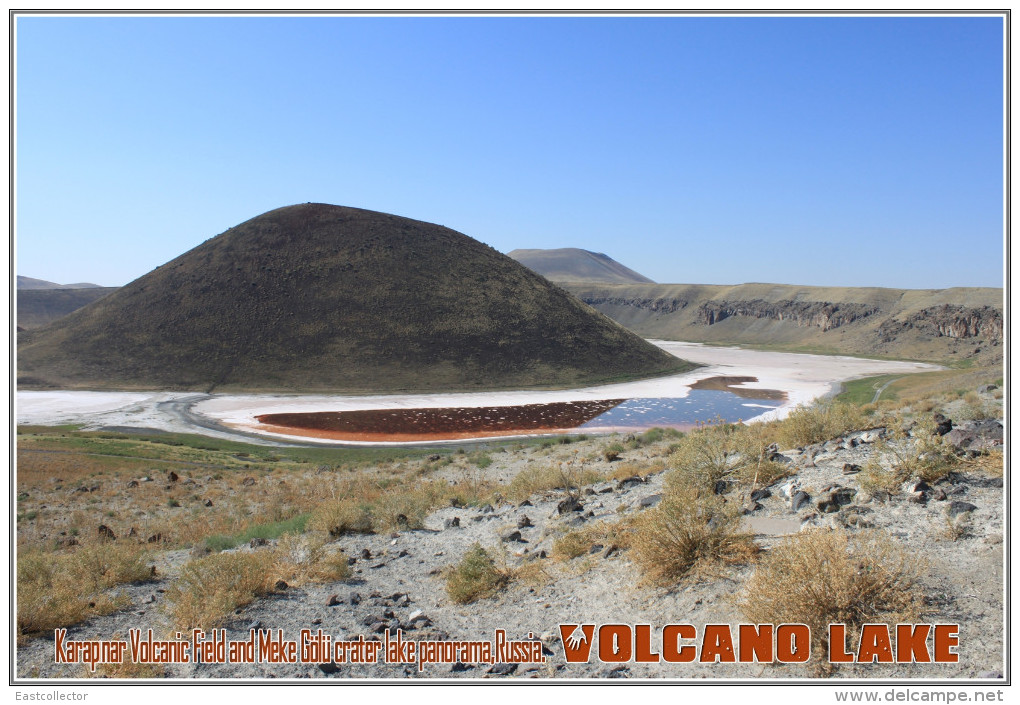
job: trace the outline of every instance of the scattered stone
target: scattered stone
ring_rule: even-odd
[[[756,502],[763,499],[771,497],[771,493],[769,489],[765,488],[761,488],[752,491],[749,496],[750,500]]]
[[[619,549],[618,545],[612,544],[603,552],[603,557],[607,559],[616,553]]]
[[[524,500],[518,504],[518,507],[533,506],[533,504],[527,499]]]
[[[522,536],[521,531],[515,528],[506,530],[500,534],[500,540],[504,542],[522,542]]]
[[[495,664],[488,669],[487,673],[495,675],[509,675],[514,673],[517,669],[519,664],[515,663],[503,663],[499,664]]]
[[[950,504],[949,511],[949,516],[954,517],[961,514],[975,511],[978,507],[970,503],[957,500],[955,500]]]
[[[953,421],[942,414],[937,412],[933,416],[936,427],[934,434],[940,436],[944,436],[950,432],[953,428]]]
[[[641,477],[635,475],[621,480],[617,484],[617,489],[620,490],[635,486],[644,483]]]
[[[252,486],[256,484],[256,481],[254,477],[249,476],[244,478],[241,482],[242,486]]]
[[[348,600],[351,605],[358,605],[361,603],[362,599],[359,593],[353,591],[349,596]]]
[[[601,552],[605,547],[601,544],[596,544],[598,543],[592,545],[588,552],[591,555]]]
[[[327,606],[333,607],[338,605],[342,603],[339,598],[338,594],[333,594],[328,598],[327,602]]]
[[[762,509],[762,505],[755,501],[750,501],[741,510],[744,515],[746,515]]]
[[[467,665],[459,661],[454,663],[451,667],[451,672],[462,672],[475,669],[475,666],[473,664]]]
[[[461,523],[459,517],[455,516],[456,517],[445,519],[444,522],[444,530],[448,530],[452,528],[460,527]]]
[[[147,540],[148,543],[160,543],[164,541],[163,536],[159,531],[157,533],[149,537]]]
[[[490,514],[495,511],[492,505],[487,503],[487,504],[481,507],[479,511],[483,514]]]
[[[978,387],[977,390],[978,393],[989,393],[999,388],[994,384],[986,384]],[[996,677],[1002,677],[1001,676]]]
[[[583,505],[578,498],[572,496],[559,502],[557,506],[557,510],[558,514],[564,514],[570,512],[581,512],[583,509]]]
[[[360,554],[361,559],[368,560],[372,558],[372,552],[367,548],[363,548]]]
[[[654,494],[647,497],[641,499],[637,505],[641,508],[649,508],[654,507],[660,503],[662,498],[662,494]]]
[[[442,456],[439,454],[432,454],[428,456],[428,461],[431,462],[435,462],[441,460]]]
[[[104,541],[109,540],[116,540],[116,535],[110,528],[102,524],[98,526],[97,532],[99,539]]]
[[[287,590],[289,586],[287,582],[281,579],[275,583],[274,588],[277,591],[282,591]]]
[[[842,471],[844,475],[849,475],[859,473],[862,469],[861,465],[850,463],[844,463]]]
[[[519,528],[526,528],[533,527],[534,525],[528,516],[525,515],[518,521],[517,526]]]
[[[791,497],[791,509],[796,512],[805,506],[810,502],[811,498],[809,494],[801,490],[797,490]]]
[[[175,483],[179,481],[179,477],[174,471],[170,471],[168,478],[171,483]]]
[[[885,427],[878,427],[880,428],[871,429],[864,432],[859,436],[860,440],[864,443],[872,443],[876,442],[884,436],[886,432]]]
[[[728,492],[730,487],[730,482],[726,480],[718,480],[715,484],[713,490],[714,494],[718,495],[722,495]]]
[[[319,669],[326,675],[331,675],[340,672],[340,668],[336,663],[332,661],[328,663],[322,663],[318,664]]]
[[[249,545],[251,548],[255,548],[267,545],[268,543],[267,539],[262,537],[255,537],[250,540]]]
[[[139,481],[137,480],[132,480],[128,483],[128,487],[131,488],[139,487]]]
[[[604,677],[609,678],[627,678],[630,673],[630,668],[625,665],[620,665],[608,670]]]

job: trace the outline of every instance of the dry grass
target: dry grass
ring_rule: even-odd
[[[49,631],[55,628],[75,624],[93,616],[109,613],[122,606],[123,600],[118,596],[107,593],[109,589],[122,584],[146,580],[152,577],[152,568],[145,561],[146,556],[137,545],[112,542],[82,546],[70,552],[56,553],[33,550],[19,552],[17,566],[17,625],[19,636]]]
[[[275,564],[272,572],[291,586],[300,586],[304,584],[342,581],[351,578],[352,572],[345,553],[327,542],[327,535],[322,532],[314,532],[304,535],[284,535],[275,546]]]
[[[703,428],[688,434],[676,443],[669,461],[674,470],[668,478],[668,483],[698,486],[711,490],[719,480],[731,481],[748,488],[768,486],[790,472],[785,465],[769,460],[769,447],[774,436],[774,428],[761,424],[749,426],[735,425],[722,425]]]
[[[646,477],[666,470],[666,463],[661,460],[655,460],[650,462],[622,462],[613,465],[611,471],[608,476],[608,479],[621,480],[636,476],[641,477]]]
[[[787,539],[766,554],[760,566],[746,584],[739,608],[750,623],[801,623],[809,626],[812,636],[813,662],[821,669],[828,668],[824,655],[828,653],[828,624],[846,624],[849,633],[855,633],[864,623],[888,623],[916,622],[922,612],[922,596],[918,585],[919,567],[911,556],[884,534],[870,531],[853,534],[843,531],[812,530],[803,532]]]
[[[855,405],[830,401],[807,407],[797,407],[783,420],[769,424],[772,428],[768,429],[782,448],[799,447],[828,440],[865,427],[869,422],[863,410]]]
[[[465,554],[461,561],[446,574],[446,591],[451,600],[458,604],[465,604],[490,597],[508,585],[514,577],[514,572],[501,559],[498,563],[480,544],[475,543]]]
[[[757,550],[749,534],[739,532],[740,514],[736,507],[702,487],[675,484],[669,488],[658,506],[647,511],[636,520],[631,543],[633,558],[643,575],[643,582],[658,585],[672,585],[690,577],[697,577],[709,573],[717,566],[744,561],[751,557]]]
[[[210,629],[221,623],[224,618],[235,610],[270,592],[277,579],[275,565],[277,558],[275,551],[264,550],[252,552],[234,552],[213,554],[190,562],[183,567],[180,575],[171,585],[166,594],[168,612],[174,628],[186,632],[194,628]]]
[[[617,522],[599,522],[567,533],[555,540],[552,549],[552,555],[556,558],[563,560],[569,560],[589,553],[594,545],[600,545],[604,547],[615,546],[619,549],[624,549],[630,546],[631,540],[630,532],[632,528],[632,521],[619,521]]]
[[[866,464],[858,476],[858,481],[860,488],[872,497],[879,498],[899,494],[903,483],[908,479],[908,474],[902,470],[902,466],[896,465],[887,468],[877,457],[872,457]]]
[[[983,453],[974,458],[961,459],[960,463],[962,468],[968,471],[985,475],[989,477],[1003,477],[1004,473],[1004,454],[1002,450],[990,450]]]
[[[506,498],[516,503],[542,492],[561,490],[574,493],[584,486],[603,481],[605,476],[594,470],[569,462],[530,467],[520,472],[514,477],[504,491]]]

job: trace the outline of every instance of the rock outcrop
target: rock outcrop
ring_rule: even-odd
[[[884,341],[892,340],[896,335],[908,329],[914,329],[935,337],[966,338],[978,338],[1001,342],[1003,338],[1003,319],[1001,311],[989,306],[973,308],[945,304],[923,309],[903,319],[891,319],[883,323],[879,330]]]
[[[857,303],[844,303],[840,304],[820,301],[798,301],[786,300],[774,302],[758,299],[747,301],[707,301],[697,309],[698,322],[704,325],[712,325],[732,316],[741,316],[782,321],[790,320],[800,326],[814,326],[826,331],[851,323],[879,312],[878,307]]]

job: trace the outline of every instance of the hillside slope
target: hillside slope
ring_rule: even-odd
[[[16,295],[17,301],[17,325],[20,331],[42,327],[92,302],[117,290],[117,287],[94,287],[90,288],[25,289],[19,288]]]
[[[81,289],[102,288],[100,285],[89,283],[76,283],[64,285],[44,280],[18,275],[17,278],[17,290],[24,290]]]
[[[552,281],[559,282],[649,283],[655,282],[628,268],[604,254],[576,248],[563,248],[561,249],[515,249],[507,255],[525,266]]]
[[[781,349],[899,357],[926,360],[972,359],[976,362],[1001,362],[1003,335],[1003,290],[991,288],[955,288],[940,290],[917,290],[835,287],[828,288],[769,284],[747,284],[730,286],[669,284],[629,285],[563,283],[564,287],[579,298],[643,337],[725,344],[748,344]]]
[[[578,385],[681,371],[692,366],[661,351],[492,248],[445,227],[376,212],[322,204],[304,204],[273,210],[228,230],[113,293],[48,326],[19,336],[19,385],[23,387],[132,388],[370,392]]]

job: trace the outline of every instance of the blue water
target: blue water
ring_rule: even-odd
[[[597,430],[606,428],[623,427],[639,430],[655,427],[670,427],[685,428],[700,423],[733,423],[753,418],[781,406],[777,400],[749,398],[746,390],[741,397],[730,391],[706,390],[691,390],[686,398],[641,398],[629,399],[579,427],[583,429]]]

